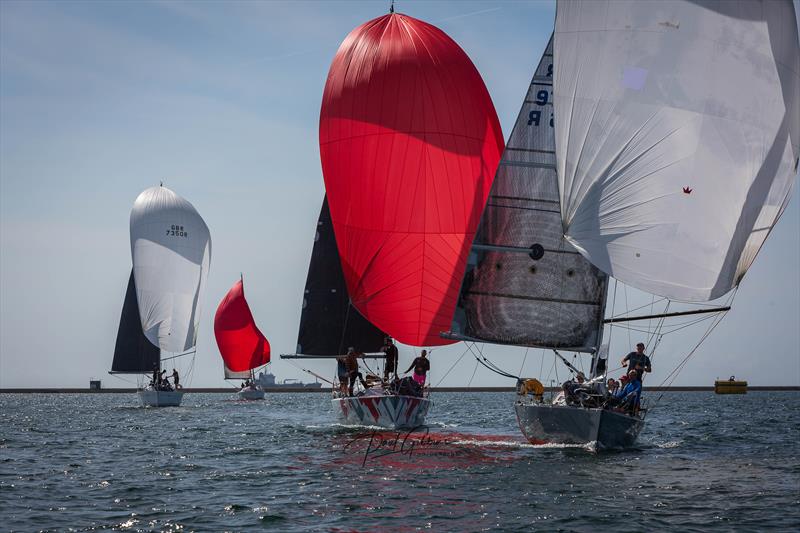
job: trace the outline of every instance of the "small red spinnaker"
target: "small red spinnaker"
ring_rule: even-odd
[[[244,296],[242,280],[236,282],[219,305],[215,315],[214,324],[215,337],[222,357],[224,361],[226,378],[236,378],[248,375],[250,370],[264,365],[270,361],[270,344],[255,324],[252,314]]]
[[[332,63],[325,88],[320,117],[320,155],[334,230],[348,291],[353,304],[371,323],[404,343],[417,346],[452,344],[438,335],[450,328],[468,255],[504,146],[503,135],[491,98],[478,71],[463,50],[439,28],[405,15],[389,14],[370,21],[354,29],[342,43]]]

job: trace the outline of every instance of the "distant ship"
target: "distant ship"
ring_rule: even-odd
[[[260,372],[256,380],[256,385],[257,385],[264,389],[297,388],[318,389],[322,387],[322,384],[318,382],[312,383],[304,383],[294,379],[287,379],[283,380],[283,383],[276,383],[276,377],[271,373]]]

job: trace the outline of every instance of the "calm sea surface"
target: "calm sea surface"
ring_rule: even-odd
[[[581,448],[535,447],[524,443],[515,422],[512,393],[436,393],[428,433],[417,432],[394,443],[396,434],[336,425],[328,394],[270,394],[265,402],[241,403],[224,394],[186,394],[181,408],[145,409],[137,407],[135,394],[0,394],[0,529],[7,531],[191,531],[409,531],[554,530],[597,531],[600,526],[616,531],[796,530],[800,522],[800,394],[793,392],[754,392],[741,397],[700,393],[668,393],[649,417],[636,451],[595,454]]]

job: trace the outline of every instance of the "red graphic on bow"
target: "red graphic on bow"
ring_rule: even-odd
[[[687,194],[691,194],[691,193],[693,189],[687,186],[685,187],[683,187],[683,193]]]

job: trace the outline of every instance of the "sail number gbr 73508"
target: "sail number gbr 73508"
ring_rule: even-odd
[[[170,228],[166,230],[166,235],[169,236],[188,237],[188,231],[185,231],[183,225],[178,225],[172,224]]]

